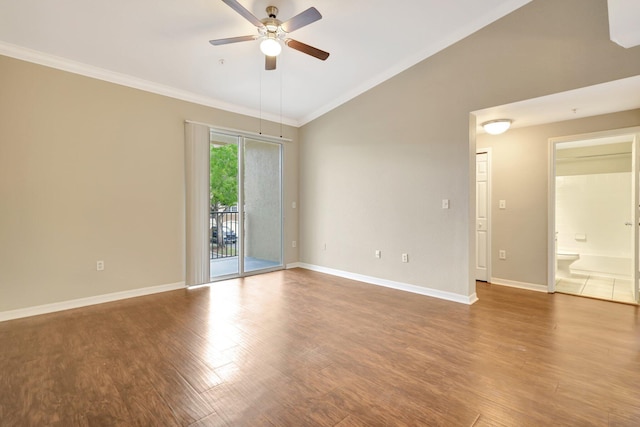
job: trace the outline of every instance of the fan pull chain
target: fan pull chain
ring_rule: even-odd
[[[284,137],[283,136],[283,132],[282,113],[283,93],[283,67],[281,66],[279,71],[280,73],[280,138]]]
[[[263,73],[261,69],[260,68],[259,75],[259,134],[262,135],[262,77]]]

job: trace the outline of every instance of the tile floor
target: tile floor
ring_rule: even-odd
[[[556,292],[585,296],[595,298],[630,303],[635,303],[632,292],[631,284],[631,280],[620,279],[616,279],[591,275],[571,274],[571,277],[560,277],[556,278]]]

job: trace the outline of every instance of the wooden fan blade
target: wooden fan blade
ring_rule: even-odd
[[[294,49],[324,61],[329,57],[329,53],[316,48],[298,41],[291,39],[286,39],[285,42],[288,46]]]
[[[276,56],[269,56],[265,55],[265,70],[275,70],[276,68]]]
[[[248,36],[243,36],[227,38],[222,39],[210,40],[209,43],[215,46],[228,44],[247,41],[251,41],[256,39],[260,36],[254,35],[250,35]]]
[[[248,10],[235,0],[221,0],[233,9],[256,27],[261,28],[265,25],[254,15]]]
[[[322,15],[314,7],[310,7],[310,8],[304,11],[285,22],[281,24],[281,28],[286,32],[289,33],[312,23],[321,19]]]

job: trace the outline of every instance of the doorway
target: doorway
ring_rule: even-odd
[[[565,293],[634,304],[638,301],[638,183],[637,134],[632,130],[619,130],[550,140],[551,161],[549,187],[549,291]]]
[[[281,269],[283,265],[282,182],[282,145],[255,137],[238,136],[215,130],[210,130],[210,151],[209,190],[210,204],[209,232],[210,280],[215,281]]]

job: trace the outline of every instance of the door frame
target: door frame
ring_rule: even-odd
[[[281,138],[229,129],[216,127],[208,124],[209,130],[209,135],[213,134],[219,134],[235,138],[237,140],[233,144],[237,147],[238,153],[238,225],[237,245],[238,272],[230,274],[212,277],[210,271],[209,283],[235,278],[261,274],[268,272],[281,270],[285,269],[285,265],[284,214],[284,149],[283,142],[292,141],[289,139]],[[250,140],[267,143],[275,144],[279,146],[278,158],[279,162],[278,172],[279,176],[280,214],[280,256],[281,264],[277,266],[264,268],[259,270],[245,271],[245,202],[245,190],[244,185],[245,163],[245,155],[244,150],[246,140]]]
[[[633,295],[636,302],[640,302],[639,288],[640,268],[639,254],[640,226],[640,198],[639,194],[640,186],[640,162],[638,158],[640,151],[638,144],[640,144],[640,127],[630,127],[597,132],[550,138],[548,142],[548,233],[547,237],[548,265],[547,277],[549,293],[555,293],[555,268],[556,264],[555,231],[556,226],[555,203],[556,196],[555,192],[556,164],[556,144],[560,143],[620,136],[627,135],[633,135],[632,150],[632,220],[634,225],[633,242],[632,246],[634,252],[632,258],[633,272],[632,270]]]
[[[487,154],[487,282],[491,283],[492,277],[492,147],[485,148],[476,148],[476,160],[478,154],[485,153]],[[476,207],[474,217],[474,222],[477,221],[477,188],[476,190]],[[476,248],[475,250],[476,262],[474,262],[474,278],[475,276],[475,265],[477,265],[477,238],[476,239]],[[474,227],[474,237],[478,237],[477,236],[477,223]],[[474,181],[477,187],[477,169],[476,172],[476,177]]]

